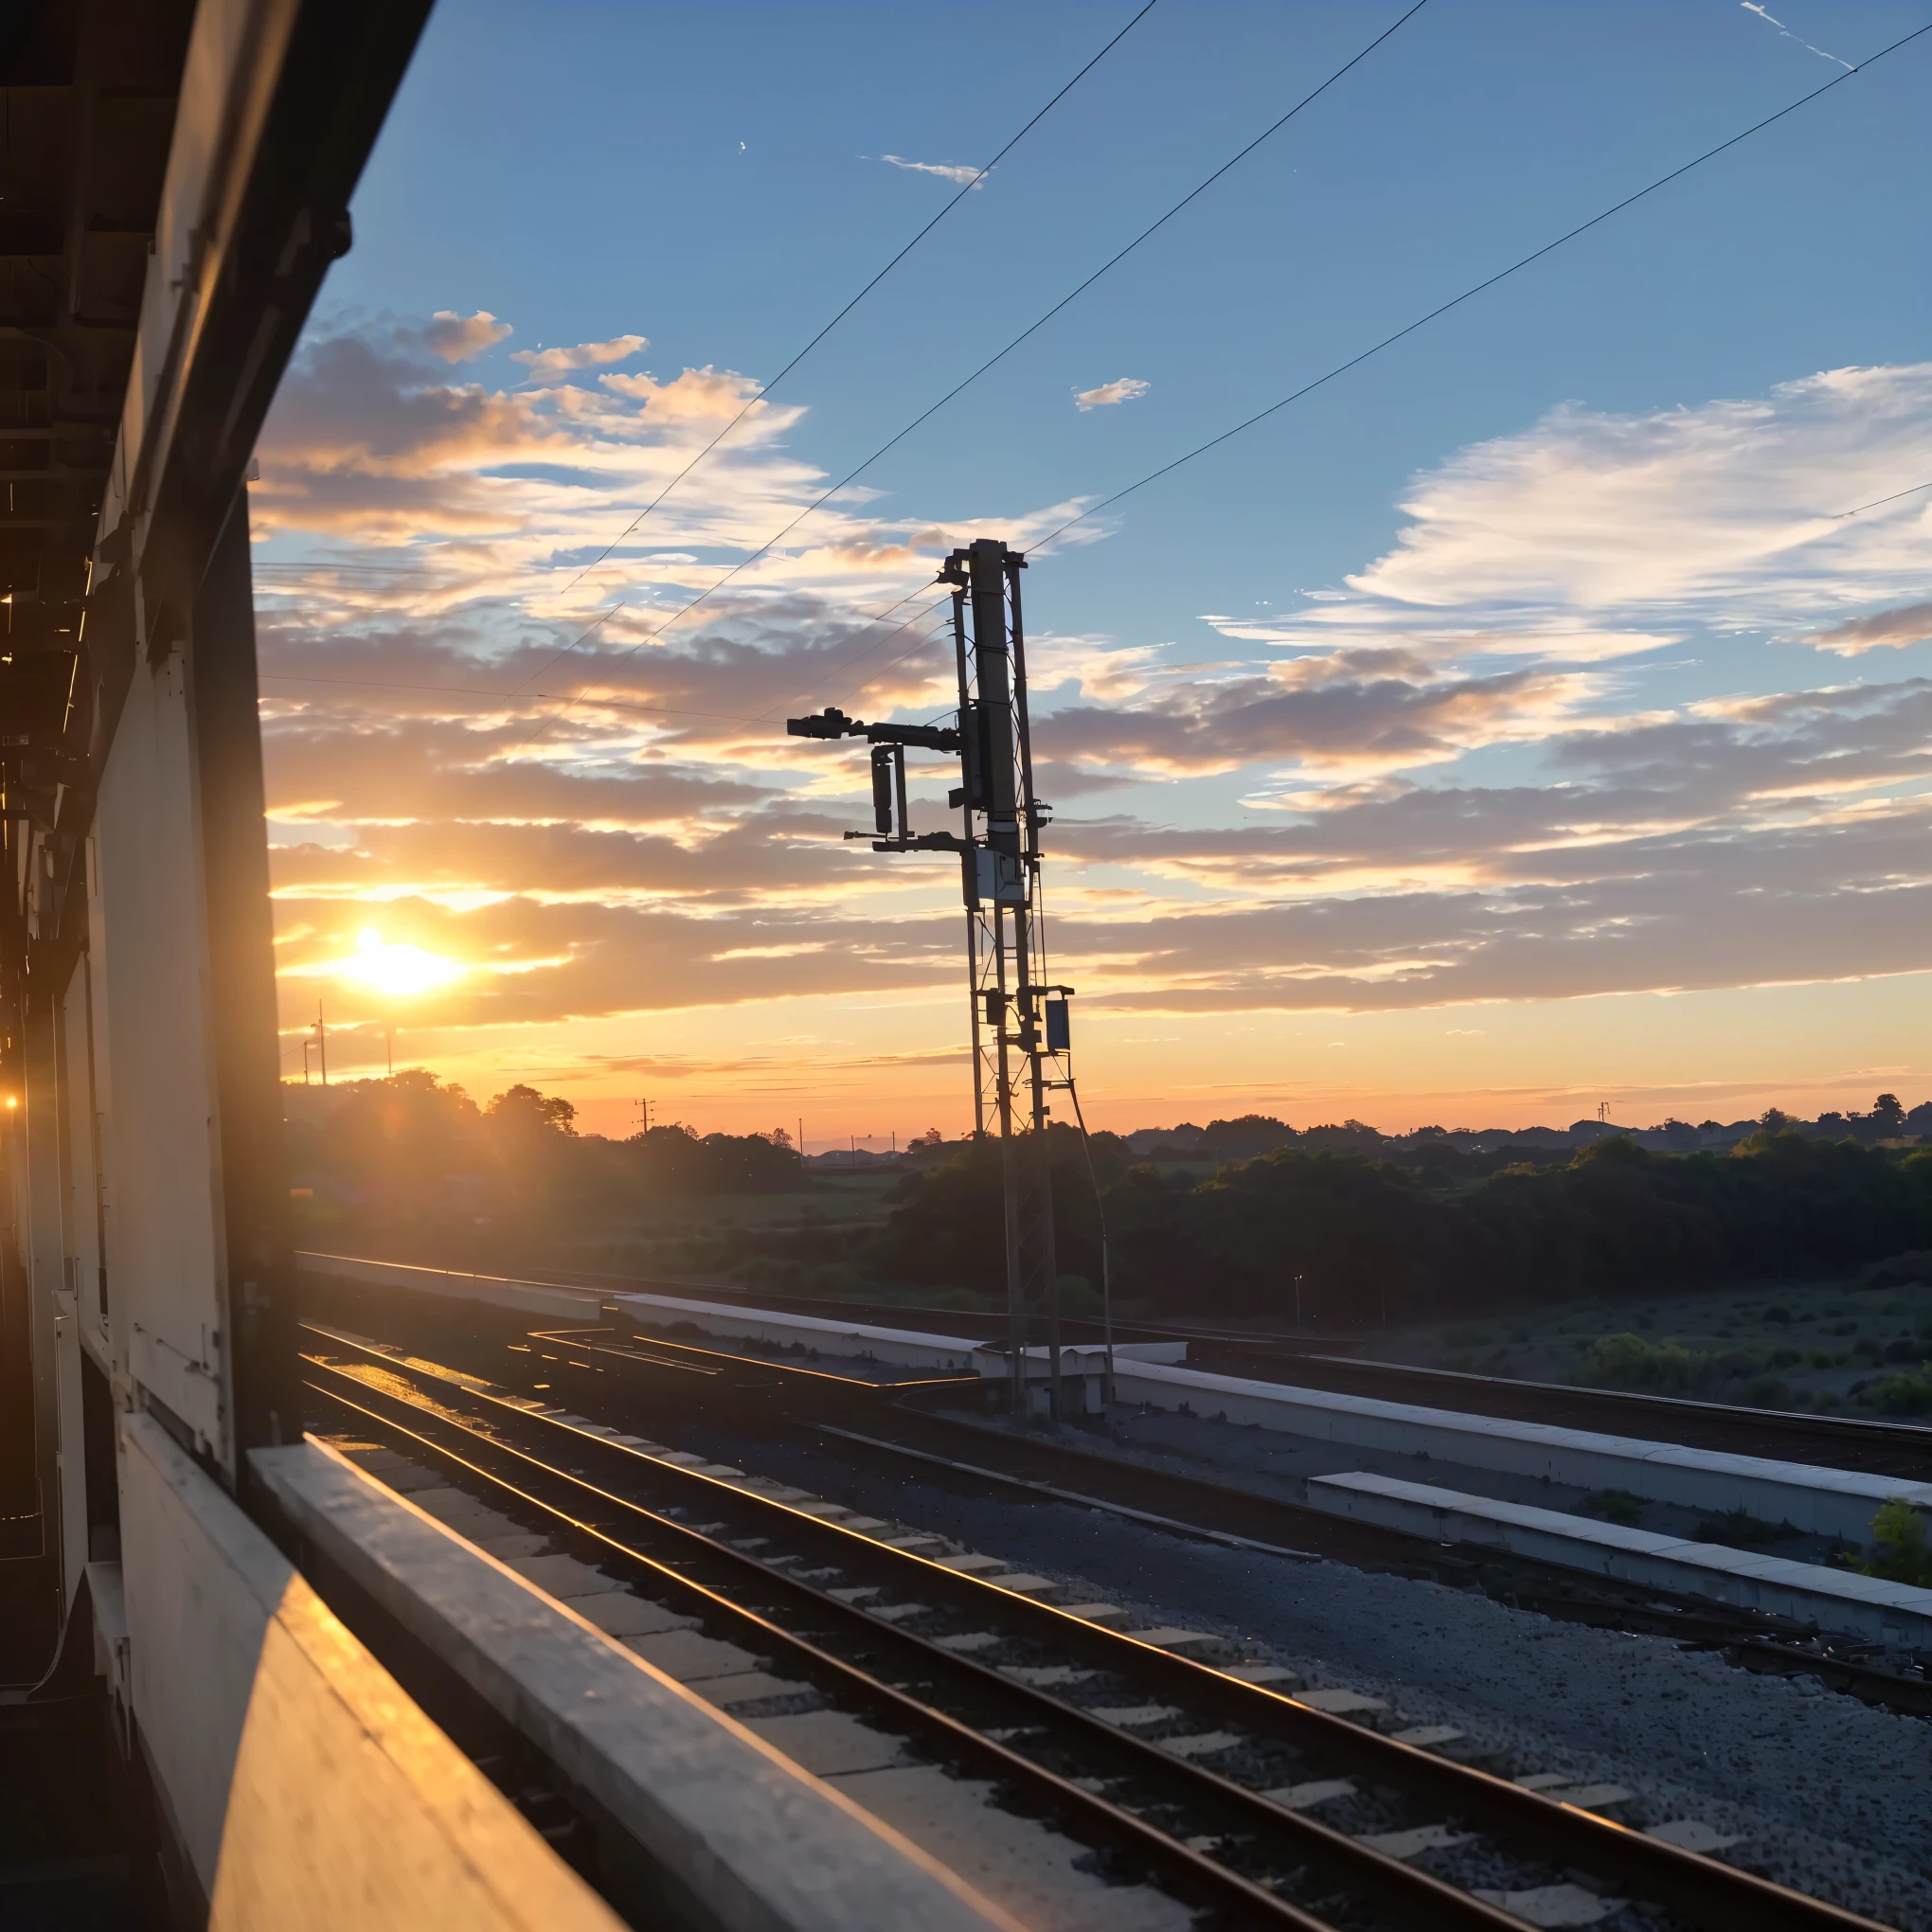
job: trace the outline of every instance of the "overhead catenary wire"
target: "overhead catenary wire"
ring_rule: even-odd
[[[1844,520],[1870,510],[1932,489],[1932,479],[1841,512],[1834,513],[1830,520]]]
[[[574,577],[566,591],[602,563],[646,521],[669,495],[845,320],[990,174],[1049,113],[1153,10],[1158,0],[1149,0],[966,183],[779,369],[659,492],[619,535]]]
[[[1932,31],[1930,21],[1770,115],[1666,173],[1488,277],[1467,289],[1286,396],[1085,509],[1033,546],[1035,553],[1066,532],[1301,400],[1481,294],[1502,282],[1658,190],[1844,84],[1866,68]]]
[[[1402,15],[1262,132],[1157,218],[1084,279],[838,480],[802,508],[786,525],[633,647],[632,653],[655,640],[708,600],[731,580],[760,561],[826,504],[1029,338],[1227,172],[1254,152],[1392,36],[1428,2],[1416,0]],[[622,606],[614,606],[582,634],[586,636]],[[557,655],[567,655],[584,640],[581,635]]]
[[[1157,0],[1149,0],[1006,144],[883,268],[768,381],[628,526],[565,586],[564,595],[608,558],[762,401],[898,266],[1069,92],[1151,12]],[[652,636],[659,635],[787,534],[795,525],[725,572],[723,577],[671,617]],[[525,680],[519,690],[580,648],[627,600],[621,599]]]
[[[848,474],[805,508],[759,551],[744,560],[746,565],[756,562],[895,447],[1035,334],[1234,168],[1248,157],[1391,37],[1427,4],[1427,0],[1415,0],[1407,10],[1267,127],[1163,212],[1100,265]],[[685,608],[694,609],[702,597]]]

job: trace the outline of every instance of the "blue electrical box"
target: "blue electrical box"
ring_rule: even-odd
[[[1049,1000],[1045,1003],[1046,1045],[1048,1052],[1056,1053],[1070,1050],[1070,1024],[1068,1004],[1064,999]]]

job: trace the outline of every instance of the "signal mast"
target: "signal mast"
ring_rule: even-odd
[[[870,838],[875,852],[950,851],[960,864],[971,1015],[975,1136],[986,1135],[989,1088],[1001,1147],[1011,1410],[1026,1412],[1026,1351],[1036,1321],[1044,1317],[1052,1415],[1063,1416],[1056,1253],[1046,1134],[1049,1080],[1046,1060],[1069,1049],[1068,986],[1047,985],[1040,906],[1043,832],[1051,811],[1034,793],[1020,584],[1026,558],[998,540],[981,539],[950,554],[937,580],[951,586],[958,694],[957,723],[950,726],[864,723],[835,709],[786,722],[789,735],[816,739],[863,738],[870,746],[875,829],[844,833],[847,839]],[[961,813],[961,831],[912,832],[907,815],[904,756],[907,747],[949,754],[960,760],[962,783],[950,792],[949,804]],[[1031,1134],[1016,1134],[1016,1111],[1029,1106]]]

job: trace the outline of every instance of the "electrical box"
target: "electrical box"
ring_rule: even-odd
[[[1068,1002],[1064,999],[1049,999],[1045,1003],[1046,1046],[1049,1054],[1070,1050],[1070,1021]]]
[[[975,886],[978,903],[1026,903],[1028,895],[1024,868],[1015,855],[982,847],[975,850]]]

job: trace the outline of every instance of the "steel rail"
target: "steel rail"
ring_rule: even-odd
[[[1410,1926],[1521,1932],[1520,1922],[1471,1896],[1180,1759],[1149,1743],[918,1635],[874,1619],[862,1608],[525,1453],[305,1355],[309,1387],[372,1426],[412,1445],[598,1549],[600,1559],[634,1569],[657,1591],[694,1606],[767,1655],[776,1655],[921,1738],[939,1755],[1013,1786],[1076,1828],[1070,1834],[1158,1871],[1160,1888],[1240,1923],[1290,1927],[1296,1932],[1333,1932],[1331,1925],[1116,1804],[627,1543],[602,1524],[578,1515],[383,1412],[385,1401],[530,1467],[545,1478],[743,1575],[818,1618],[860,1633],[870,1651],[893,1653],[925,1681],[949,1679],[1022,1720],[1024,1729],[1076,1730],[1088,1751],[1221,1813],[1237,1812],[1236,1828],[1279,1834],[1290,1865],[1313,1865]],[[365,1399],[358,1402],[340,1384],[351,1384]]]
[[[1168,1696],[1308,1757],[1338,1764],[1448,1816],[1459,1817],[1524,1856],[1589,1870],[1717,1932],[1747,1923],[1762,1932],[1880,1932],[1870,1920],[1363,1727],[1154,1646],[804,1513],[781,1502],[641,1454],[340,1336],[320,1337],[418,1386],[433,1383],[438,1401],[482,1407],[510,1425],[556,1431],[580,1453],[611,1455],[687,1494],[748,1511],[852,1565],[895,1577],[906,1587],[947,1599],[972,1615],[994,1615],[1006,1625],[1097,1669],[1151,1682]],[[1259,1807],[1273,1830],[1288,1817],[1361,1855],[1366,1849],[1196,1765],[1189,1771],[1243,1807]],[[550,1466],[506,1445],[495,1445],[541,1468]],[[1450,1899],[1478,1905],[1453,1887],[1441,1887]],[[1388,1859],[1406,1879],[1427,1878]],[[873,1632],[891,1628],[859,1611]],[[1156,1746],[1132,1741],[1165,1760]],[[1055,1711],[1072,1708],[1048,1698]]]
[[[703,1348],[685,1342],[639,1335],[620,1346],[609,1342],[591,1344],[587,1336],[610,1333],[606,1329],[562,1328],[529,1331],[531,1344],[547,1343],[561,1350],[598,1348],[661,1366],[694,1368],[715,1375],[751,1370],[764,1371],[777,1382],[838,1391],[858,1391],[901,1395],[927,1389],[964,1386],[978,1388],[982,1379],[974,1371],[941,1375],[922,1374],[897,1380],[877,1380],[838,1374],[832,1371],[727,1350]],[[651,1350],[672,1350],[676,1358],[651,1354]],[[539,1355],[542,1360],[568,1360],[565,1356]]]
[[[1810,1442],[1825,1466],[1873,1467],[1876,1473],[1932,1475],[1932,1427],[1885,1418],[1803,1414],[1637,1391],[1568,1386],[1335,1354],[1336,1336],[1319,1338],[1155,1320],[1116,1324],[1117,1339],[1186,1341],[1206,1350],[1242,1352],[1240,1368],[1192,1363],[1209,1372],[1237,1372],[1255,1380],[1367,1394],[1379,1382],[1383,1397],[1485,1415],[1517,1408],[1520,1420],[1575,1425],[1579,1402],[1598,1410],[1612,1433],[1635,1433],[1645,1417],[1678,1428],[1690,1445],[1743,1454],[1763,1453],[1736,1446],[1739,1438],[1787,1438],[1795,1446]],[[876,1325],[936,1324],[935,1332],[985,1340],[1005,1317],[993,1314],[814,1297],[758,1296],[743,1290],[657,1281],[602,1271],[537,1270],[530,1277],[609,1294],[634,1289]],[[1063,1337],[1068,1342],[1100,1340],[1100,1324],[1064,1317]]]
[[[890,1422],[878,1415],[871,1425],[973,1434],[976,1455],[1026,1465],[1051,1462],[1076,1467],[1085,1490],[924,1449],[907,1441],[850,1430],[814,1418],[805,1425],[878,1455],[921,1461],[960,1476],[1142,1522],[1178,1536],[1294,1560],[1334,1560],[1377,1573],[1481,1576],[1488,1593],[1512,1606],[1586,1625],[1636,1631],[1725,1651],[1742,1669],[1790,1675],[1813,1672],[1828,1690],[1905,1714],[1932,1716],[1932,1679],[1912,1677],[1834,1652],[1805,1652],[1812,1631],[1790,1619],[1652,1587],[1639,1588],[1479,1545],[1446,1545],[1408,1530],[1353,1522],[1281,1498],[1169,1470],[1154,1469],[1046,1440],[1013,1439],[906,1400],[936,1385],[882,1385],[854,1381],[849,1386],[857,1395],[895,1392]],[[688,1346],[674,1341],[630,1349],[588,1342],[584,1330],[531,1333],[625,1368],[686,1368],[674,1355]],[[1121,1492],[1144,1488],[1183,1494],[1172,1507],[1201,1512],[1183,1518],[1124,1502]],[[1311,1547],[1299,1548],[1228,1527],[1234,1523],[1290,1530]],[[590,1369],[596,1365],[569,1360],[568,1367]]]
[[[1478,1544],[1451,1544],[1414,1530],[1355,1521],[1289,1499],[1180,1472],[1126,1462],[1099,1449],[1000,1433],[920,1402],[933,1385],[916,1385],[874,1412],[870,1427],[973,1437],[977,1463],[888,1437],[844,1428],[814,1416],[790,1420],[873,1452],[946,1468],[955,1475],[1021,1490],[1148,1523],[1179,1536],[1301,1560],[1334,1560],[1368,1568],[1481,1575],[1492,1597],[1563,1619],[1640,1629],[1693,1641],[1730,1644],[1751,1637],[1803,1643],[1811,1632],[1794,1619],[1695,1598],[1686,1592],[1623,1583],[1537,1558]],[[546,1337],[599,1361],[567,1364],[602,1374],[601,1361],[634,1373],[638,1366],[677,1367],[669,1357],[588,1339],[599,1331],[555,1331]],[[1915,1682],[1839,1658],[1843,1672],[1873,1679],[1861,1693],[1875,1702],[1887,1687]],[[1177,1498],[1165,1516],[1122,1498],[1147,1489]],[[1060,1483],[1022,1472],[1044,1462],[1080,1472]],[[854,1392],[872,1393],[893,1386],[853,1382]],[[1303,1547],[1284,1546],[1279,1539],[1290,1533]],[[684,1343],[652,1345],[676,1351]],[[986,1458],[1010,1465],[987,1468]],[[1917,1700],[1896,1707],[1915,1710]]]

